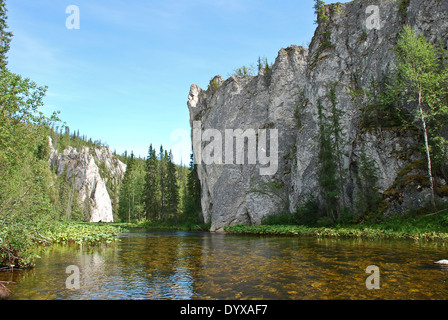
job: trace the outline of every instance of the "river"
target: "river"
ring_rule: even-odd
[[[31,270],[0,274],[0,280],[13,282],[8,288],[13,292],[12,299],[25,300],[60,299],[64,300],[79,299],[87,300],[142,299],[158,300],[233,299],[289,300],[330,299],[379,299],[394,300],[398,299],[435,300],[448,298],[448,270],[433,262],[448,257],[447,245],[439,242],[386,241],[326,239],[287,237],[240,236],[202,232],[170,232],[154,231],[126,233],[121,234],[118,244],[98,247],[54,246],[45,250],[38,261],[35,268]],[[366,272],[367,266],[378,266],[379,289],[368,289],[365,282],[371,274]],[[75,274],[66,272],[69,265],[79,269],[79,289],[67,289],[65,280]]]

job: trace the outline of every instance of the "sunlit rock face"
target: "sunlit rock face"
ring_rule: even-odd
[[[86,213],[85,220],[92,222],[114,222],[111,197],[106,186],[109,178],[111,183],[116,184],[120,183],[124,176],[126,169],[126,165],[113,156],[108,147],[89,148],[83,147],[79,152],[74,148],[69,146],[61,153],[57,153],[53,147],[50,138],[50,162],[51,166],[57,175],[66,175],[68,181],[70,185],[77,194],[76,200]],[[99,170],[101,166],[104,170]]]
[[[403,178],[401,170],[421,159],[422,155],[414,146],[419,145],[422,139],[417,133],[391,128],[384,130],[361,128],[361,111],[367,102],[365,97],[347,94],[363,88],[369,88],[372,80],[380,81],[393,70],[395,57],[393,48],[404,25],[408,25],[434,43],[440,41],[448,46],[448,2],[435,0],[412,0],[408,2],[388,0],[376,0],[374,8],[371,1],[358,0],[349,3],[326,5],[328,21],[318,25],[308,49],[295,46],[280,50],[277,59],[270,70],[261,70],[257,76],[233,76],[226,80],[219,76],[212,79],[207,91],[196,85],[191,86],[188,101],[195,159],[202,159],[198,170],[202,188],[202,214],[205,222],[211,222],[212,230],[219,230],[228,225],[241,224],[259,224],[264,217],[284,211],[293,212],[298,204],[310,194],[317,194],[317,102],[320,97],[325,108],[331,106],[328,97],[330,87],[334,86],[339,108],[342,112],[344,168],[347,172],[348,180],[343,191],[348,206],[353,206],[359,187],[358,169],[362,148],[378,168],[379,190],[384,193],[397,185],[397,180]],[[245,131],[252,128],[256,133],[256,143],[261,144],[259,129],[278,129],[278,169],[270,175],[260,175],[260,169],[267,166],[260,163],[259,153],[256,164],[249,164],[248,158],[251,148],[248,142],[245,146],[245,164],[226,161],[226,133],[228,129]],[[384,199],[387,203],[385,213],[400,213],[427,203],[430,193],[427,187],[412,183],[390,196],[384,195]],[[222,150],[221,161],[203,161],[212,144],[223,148],[215,148],[214,152]],[[413,175],[426,175],[425,171],[417,168]],[[443,179],[439,179],[438,184],[447,184]],[[216,157],[212,151],[209,156]]]

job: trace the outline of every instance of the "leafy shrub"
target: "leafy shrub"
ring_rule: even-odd
[[[278,215],[276,215],[276,214],[265,217],[262,221],[262,225],[288,225],[293,224],[293,220],[290,214],[288,213],[282,213]]]

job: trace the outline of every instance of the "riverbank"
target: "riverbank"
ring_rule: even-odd
[[[128,229],[136,229],[155,230],[178,231],[210,231],[210,224],[206,224],[193,222],[189,221],[177,223],[168,221],[158,221],[142,220],[144,221],[132,222],[125,222],[111,223],[113,225]]]
[[[448,241],[448,217],[446,213],[445,215],[405,216],[397,216],[386,219],[377,223],[370,222],[366,222],[358,224],[337,224],[333,226],[315,226],[293,225],[255,225],[251,226],[239,225],[225,227],[224,231],[229,234],[262,235],[303,236],[310,236],[324,238],[353,238],[376,239],[408,239],[418,241]]]
[[[117,236],[121,233],[126,231],[125,226],[118,224],[96,223],[86,223],[78,222],[80,223],[71,222],[69,223],[60,223],[45,235],[54,243],[64,244],[71,243],[82,245],[86,245],[107,244],[112,243],[118,240]]]

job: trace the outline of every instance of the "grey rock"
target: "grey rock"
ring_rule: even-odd
[[[395,56],[393,49],[403,26],[407,24],[431,41],[440,40],[448,45],[448,2],[435,0],[410,0],[407,10],[400,10],[399,1],[387,0],[370,1],[356,0],[348,3],[327,5],[328,24],[319,23],[309,49],[295,46],[280,50],[277,58],[270,72],[261,72],[256,76],[233,76],[226,80],[219,76],[214,77],[206,91],[195,85],[191,86],[188,102],[193,141],[194,137],[194,124],[200,123],[201,130],[216,129],[224,137],[226,129],[278,129],[278,171],[270,176],[260,176],[260,163],[249,165],[201,163],[198,170],[202,188],[202,212],[205,222],[211,222],[212,230],[219,230],[228,225],[239,224],[259,224],[264,217],[284,211],[293,212],[298,204],[309,194],[315,194],[317,190],[316,167],[317,101],[320,97],[324,106],[329,106],[328,94],[331,84],[335,84],[338,106],[343,112],[342,126],[345,139],[344,156],[344,165],[352,182],[344,191],[348,204],[352,206],[356,193],[356,167],[362,146],[379,169],[379,190],[385,192],[396,184],[404,167],[420,159],[421,155],[407,151],[419,143],[420,137],[414,133],[390,130],[361,130],[360,125],[361,109],[367,101],[362,97],[357,99],[347,94],[347,90],[368,88],[372,79],[380,80],[393,69]],[[390,203],[387,213],[400,213],[427,203],[430,191],[421,186],[405,188],[399,199],[387,199]],[[378,29],[367,28],[367,21],[372,14],[365,9],[372,4],[378,5],[380,21]],[[208,144],[202,140],[200,147],[194,150],[195,157]],[[299,115],[300,121],[299,125],[295,115]]]
[[[84,207],[88,202],[89,208],[85,208],[84,212],[89,212],[90,216],[86,218],[91,222],[114,222],[111,198],[108,192],[106,185],[108,177],[113,180],[112,183],[117,184],[121,183],[126,169],[126,165],[116,158],[107,147],[88,148],[84,147],[79,151],[69,145],[62,153],[57,153],[53,146],[49,137],[50,147],[50,157],[49,161],[51,166],[55,171],[57,175],[66,174],[70,185],[74,184],[74,189],[78,194],[79,206]],[[108,173],[106,178],[103,171],[103,177],[99,165],[102,165]]]

